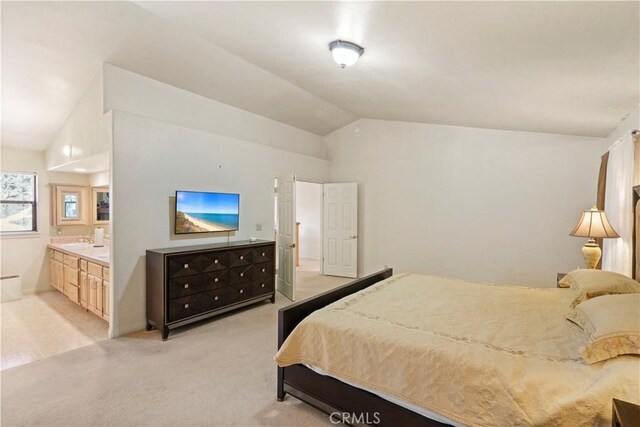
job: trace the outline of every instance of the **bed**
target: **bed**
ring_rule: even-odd
[[[320,295],[279,310],[278,363],[278,401],[290,394],[352,425],[434,426],[449,425],[611,425],[611,398],[640,403],[640,357],[628,355],[592,365],[586,365],[577,352],[587,339],[583,331],[565,318],[572,294],[568,289],[531,288],[482,284],[447,278],[406,274],[392,276],[392,269],[386,269]]]

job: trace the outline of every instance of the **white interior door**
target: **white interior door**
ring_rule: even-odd
[[[277,290],[292,301],[294,300],[296,257],[296,229],[295,225],[296,219],[296,203],[295,174],[282,177],[278,177],[277,197],[278,203],[278,230],[277,237],[278,257]]]
[[[357,257],[358,235],[357,218],[358,214],[357,203],[357,183],[338,183],[336,184],[324,184],[323,199],[323,274],[346,277],[357,278]]]

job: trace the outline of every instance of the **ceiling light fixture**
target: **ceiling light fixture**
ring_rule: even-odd
[[[335,61],[343,68],[354,64],[364,52],[364,48],[354,43],[341,40],[336,40],[329,43],[329,48]]]

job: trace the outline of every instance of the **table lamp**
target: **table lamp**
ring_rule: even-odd
[[[582,254],[588,269],[594,269],[601,257],[601,250],[594,238],[616,238],[620,237],[618,233],[612,227],[604,211],[599,210],[594,205],[591,210],[584,211],[577,225],[570,234],[572,236],[589,238],[588,242],[582,247]]]

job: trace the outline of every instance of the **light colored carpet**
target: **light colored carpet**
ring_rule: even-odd
[[[300,261],[300,265],[296,270],[296,279],[295,298],[297,302],[301,300],[349,282],[355,279],[331,276],[324,276],[319,273],[320,268],[319,261],[302,258]]]
[[[0,304],[1,334],[0,366],[2,370],[49,357],[56,354],[62,353],[107,339],[108,324],[71,301],[59,292],[53,291],[28,295],[19,300]]]
[[[162,342],[158,331],[142,332],[125,337],[104,341],[2,372],[2,425],[122,425],[170,425],[174,426],[209,425],[225,426],[238,425],[267,425],[300,426],[331,425],[327,415],[289,396],[282,402],[276,402],[276,366],[273,360],[277,345],[277,310],[291,302],[278,293],[275,304],[265,303],[217,318],[194,327],[184,328],[172,334],[167,342]],[[327,286],[312,280],[306,284],[317,291],[328,290]]]

